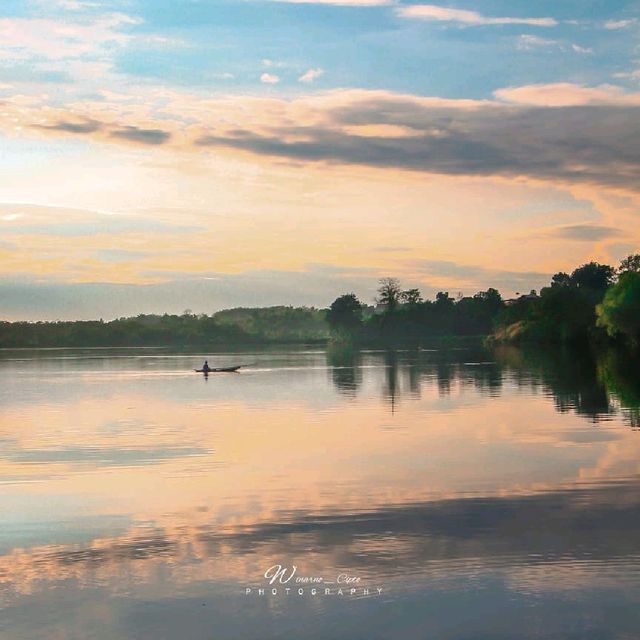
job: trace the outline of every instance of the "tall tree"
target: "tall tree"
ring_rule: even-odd
[[[595,262],[590,262],[579,267],[573,271],[570,277],[570,284],[578,288],[589,289],[595,291],[604,292],[607,288],[613,282],[615,274],[615,269],[609,265],[605,265]]]
[[[559,272],[554,274],[551,281],[551,287],[564,286],[569,286],[571,283],[571,278],[568,273],[563,272]]]
[[[423,300],[422,296],[418,288],[411,288],[413,289],[406,290],[401,293],[401,300],[405,303],[413,306],[418,304],[422,302]]]
[[[362,323],[362,313],[363,305],[353,293],[349,293],[338,297],[331,305],[327,315],[327,320],[333,329],[342,329],[353,330],[359,327]]]
[[[620,334],[624,335],[633,345],[640,346],[640,272],[628,271],[621,274],[617,283],[608,289],[601,304],[597,306],[598,325],[604,327],[610,335],[614,336]]]
[[[397,307],[400,301],[402,290],[398,279],[389,277],[390,278],[384,278],[379,280],[378,295],[376,299],[377,303],[386,307],[387,313],[392,313]]]

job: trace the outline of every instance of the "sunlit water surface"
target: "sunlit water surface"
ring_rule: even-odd
[[[640,633],[640,438],[636,386],[609,361],[466,349],[347,353],[276,349],[259,353],[177,354],[154,350],[7,351],[0,355],[0,637],[10,640],[255,639],[262,638],[375,639],[633,639]],[[247,364],[239,374],[195,374],[206,355],[211,365]],[[297,572],[288,583],[269,585],[263,574],[275,564]],[[295,580],[306,576],[323,580],[312,585]]]

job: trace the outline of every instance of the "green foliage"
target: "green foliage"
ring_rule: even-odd
[[[569,342],[587,339],[595,320],[593,304],[590,299],[589,295],[574,286],[564,287],[551,287],[543,288],[539,299],[530,307],[529,320],[533,326],[531,337],[537,340],[555,342]]]
[[[109,322],[95,321],[16,323],[0,322],[0,347],[32,347],[165,346],[213,345],[274,342],[301,342],[327,339],[328,333],[323,312],[315,309],[284,307],[275,307],[263,309],[235,309],[218,313],[212,316],[185,313],[181,315],[141,315],[129,318],[122,318]]]
[[[413,288],[402,292],[400,297],[403,303],[410,305],[416,305],[422,303],[423,299],[420,292],[418,288]]]
[[[561,271],[553,276],[549,287],[543,288],[539,296],[524,296],[508,306],[500,315],[493,338],[498,341],[508,342],[565,343],[598,340],[604,335],[596,323],[596,307],[613,287],[616,271],[612,266],[591,262],[578,267],[570,275]]]
[[[456,336],[476,336],[485,335],[493,331],[495,320],[505,305],[498,291],[491,289],[457,301],[444,292],[438,292],[435,301],[424,300],[418,289],[402,290],[398,281],[390,277],[381,281],[378,300],[385,307],[382,311],[374,314],[361,321],[359,302],[352,293],[336,298],[327,315],[334,331],[333,340],[391,344],[398,343],[415,343],[435,337]]]
[[[349,332],[356,330],[362,326],[362,319],[363,305],[353,293],[339,296],[331,305],[327,313],[327,320],[332,329],[339,331],[342,330]]]
[[[570,286],[571,282],[571,276],[564,272],[559,272],[552,277],[551,284],[552,287]]]
[[[618,269],[618,273],[621,274],[627,272],[640,272],[640,254],[633,254],[635,255],[630,255],[626,258],[622,260]]]
[[[277,306],[265,308],[239,308],[221,311],[213,315],[213,320],[223,327],[240,329],[256,341],[293,342],[323,340],[328,338],[328,329],[325,319],[325,312],[312,308],[304,307]]]
[[[571,286],[581,289],[585,289],[604,294],[607,288],[612,284],[616,272],[614,268],[608,265],[603,265],[596,262],[590,262],[574,270],[570,277],[569,281]]]
[[[621,274],[617,283],[608,289],[601,304],[597,306],[598,325],[606,329],[610,336],[622,335],[635,345],[640,344],[640,273],[635,271],[626,271]]]

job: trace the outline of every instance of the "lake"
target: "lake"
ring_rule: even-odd
[[[320,639],[636,639],[640,624],[640,390],[637,367],[619,354],[528,353],[509,348],[493,352],[473,346],[414,351],[344,351],[274,348],[258,352],[178,353],[152,349],[3,351],[0,357],[0,635],[5,640]],[[195,374],[207,356],[211,366],[246,364],[238,374]]]

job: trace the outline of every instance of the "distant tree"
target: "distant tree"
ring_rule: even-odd
[[[618,273],[633,272],[640,272],[640,254],[629,255],[629,256],[622,260],[618,269]]]
[[[332,328],[352,330],[358,328],[362,322],[362,314],[363,306],[354,293],[339,296],[331,305],[327,315],[327,320]]]
[[[636,346],[640,345],[640,272],[632,271],[626,271],[621,274],[617,283],[608,289],[601,304],[596,307],[598,325],[606,329],[610,336],[621,334],[630,340]]]
[[[502,306],[503,301],[501,296],[498,290],[494,288],[490,288],[485,291],[481,291],[475,294],[474,298],[483,301],[491,307],[498,308]]]
[[[395,278],[384,278],[379,280],[377,303],[385,306],[388,313],[392,313],[398,305],[401,298],[402,292],[399,281]]]
[[[424,301],[418,288],[413,288],[402,292],[400,297],[403,302],[409,305],[416,305]]]
[[[454,302],[453,298],[450,297],[448,292],[438,292],[436,295],[436,304],[442,306],[453,306]]]
[[[573,271],[570,277],[570,284],[578,288],[582,288],[604,292],[607,288],[613,282],[615,274],[615,269],[608,265],[603,265],[596,262],[590,262],[579,267]]]
[[[569,286],[571,283],[571,278],[568,273],[562,272],[558,272],[552,277],[551,284],[552,287],[563,286]]]

